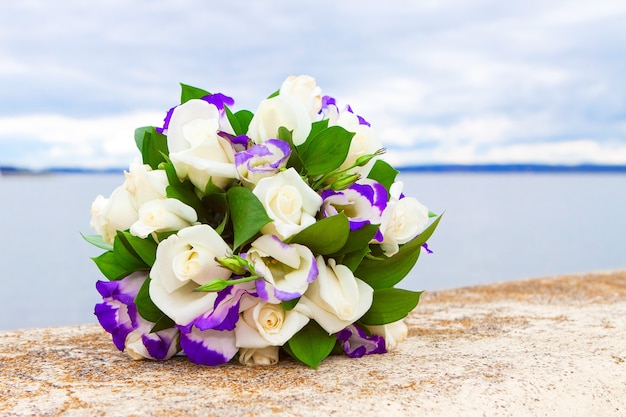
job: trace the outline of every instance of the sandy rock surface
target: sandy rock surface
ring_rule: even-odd
[[[288,359],[271,368],[250,368],[235,364],[212,368],[194,365],[184,358],[176,358],[166,362],[134,361],[115,349],[108,334],[96,325],[0,332],[0,415],[97,416],[365,416],[626,416],[626,271],[536,279],[427,293],[407,320],[410,330],[408,340],[392,353],[355,359],[331,356],[315,371]]]

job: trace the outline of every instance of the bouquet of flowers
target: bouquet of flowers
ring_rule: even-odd
[[[393,350],[408,332],[402,320],[416,306],[421,293],[395,288],[413,266],[440,219],[416,199],[402,195],[402,183],[396,180],[397,171],[381,158],[384,152],[369,123],[347,106],[341,110],[333,98],[323,95],[311,76],[287,77],[280,89],[261,102],[255,114],[247,110],[233,111],[234,99],[183,84],[180,104],[168,111],[162,127],[142,127],[135,130],[135,140],[143,161],[132,162],[122,184],[107,198],[98,195],[91,207],[91,225],[97,233],[84,239],[106,251],[93,259],[106,280],[95,284],[104,301],[95,306],[95,314],[118,348],[134,358],[166,359],[182,353],[196,364],[219,365],[236,358],[244,365],[275,364],[286,354],[314,368],[330,354],[344,353],[353,358]]]

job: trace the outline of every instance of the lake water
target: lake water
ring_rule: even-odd
[[[415,268],[399,286],[414,290],[431,290],[542,276],[626,268],[626,174],[415,174],[403,173],[400,177],[405,183],[405,194],[417,197],[433,211],[446,213],[428,245],[435,253],[421,256]],[[102,277],[90,258],[99,254],[100,250],[84,242],[79,233],[93,234],[89,227],[90,205],[97,194],[107,195],[124,180],[122,175],[94,175],[5,176],[0,178],[0,330],[88,323],[96,322],[92,306],[100,301],[94,285]]]

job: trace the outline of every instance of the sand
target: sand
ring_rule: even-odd
[[[253,368],[230,364],[215,368],[197,366],[182,357],[163,362],[134,361],[115,349],[108,335],[98,325],[92,325],[0,332],[0,415],[125,416],[417,416],[626,416],[626,270],[569,276],[552,277],[425,293],[417,309],[408,316],[409,337],[398,350],[388,354],[352,359],[342,356],[327,358],[316,371],[287,359],[275,367]]]

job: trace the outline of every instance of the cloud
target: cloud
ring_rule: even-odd
[[[91,168],[124,167],[135,157],[139,156],[134,140],[134,131],[137,127],[149,125],[161,126],[165,112],[136,112],[128,114],[92,117],[88,118],[75,118],[57,115],[29,115],[16,117],[0,118],[0,148],[14,150],[8,155],[11,159],[5,159],[7,153],[0,154],[0,165],[14,165],[38,169],[48,167],[78,167]],[[28,144],[20,150],[20,142]]]
[[[534,156],[543,161],[547,156],[526,149],[543,149],[553,162],[574,160],[566,144],[577,150],[581,141],[598,144],[588,150],[609,163],[617,159],[609,150],[625,142],[626,72],[626,2],[601,0],[592,3],[582,0],[529,1],[522,4],[492,0],[430,1],[391,0],[384,3],[321,0],[312,5],[281,0],[270,2],[229,1],[210,5],[200,0],[133,2],[114,0],[90,4],[74,0],[59,3],[28,0],[6,4],[0,17],[0,118],[6,124],[18,124],[9,134],[0,126],[0,159],[13,163],[54,164],[72,160],[72,145],[81,156],[80,163],[119,163],[125,153],[105,149],[118,140],[105,139],[99,119],[124,124],[124,116],[163,112],[176,103],[179,81],[235,96],[239,108],[255,109],[260,100],[276,89],[287,74],[314,74],[324,92],[351,106],[373,124],[391,151],[422,155],[429,148],[429,159],[475,161],[501,157],[503,162]],[[27,127],[23,119],[47,121],[58,135]],[[33,144],[41,144],[40,152],[35,159]],[[64,141],[69,134],[76,146]],[[138,126],[159,121],[138,122]]]

